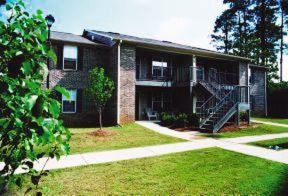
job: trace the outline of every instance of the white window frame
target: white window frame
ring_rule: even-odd
[[[67,101],[68,100],[63,100],[64,95],[62,94],[62,113],[67,114],[73,114],[77,112],[77,89],[71,89],[67,90],[68,92],[73,91],[75,91],[75,101],[74,112],[69,111],[71,112],[65,112],[63,109],[64,108],[63,105],[64,107],[63,101]]]
[[[164,68],[167,68],[168,70],[168,61],[166,61],[162,59],[160,60],[152,60],[152,77],[153,75],[153,67],[157,67],[161,67],[161,76],[159,77],[164,77]],[[156,63],[161,63],[161,66],[159,65],[160,66],[156,65],[155,66],[153,65],[154,61]],[[166,64],[166,66],[164,66],[162,65]]]
[[[64,45],[63,50],[63,60],[62,58],[63,62],[63,67],[61,68],[65,71],[77,71],[78,67],[78,47],[74,45]],[[71,47],[76,48],[76,68],[74,69],[65,69],[65,54],[64,56],[65,47],[68,48],[66,47]]]

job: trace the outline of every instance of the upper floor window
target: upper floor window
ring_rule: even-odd
[[[63,54],[63,70],[77,70],[77,64],[78,58],[77,60],[78,54],[78,47],[76,46],[71,46],[65,45],[63,51],[64,49]]]
[[[162,61],[152,61],[152,73],[153,77],[163,77],[168,76],[169,72],[168,74],[168,62]]]
[[[252,68],[249,68],[248,71],[249,84],[254,84],[255,82],[255,72],[250,69]]]
[[[62,112],[65,113],[76,113],[76,104],[77,94],[77,90],[68,90],[68,92],[70,96],[69,98],[63,95],[62,96]]]

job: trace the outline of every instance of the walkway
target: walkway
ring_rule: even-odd
[[[185,142],[170,144],[152,146],[132,148],[117,150],[97,152],[86,153],[82,154],[78,154],[65,156],[61,156],[61,158],[58,162],[55,158],[53,159],[49,159],[45,167],[45,170],[57,169],[73,167],[78,166],[84,166],[93,164],[97,164],[118,161],[141,158],[156,156],[168,154],[173,153],[182,152],[213,147],[215,147],[215,143],[214,143],[213,139],[205,139],[192,142]],[[34,167],[39,172],[43,167],[48,158],[40,158],[39,162],[35,162]],[[19,168],[15,173],[24,173],[25,171]],[[5,165],[0,164],[1,169]]]
[[[161,126],[158,124],[154,122],[148,121],[136,121],[136,123],[140,125],[156,132],[161,134],[165,135],[182,139],[190,141],[196,138],[196,136],[200,133],[196,131],[190,132],[180,132],[170,129],[166,127]]]
[[[268,122],[256,120],[251,120],[251,122],[257,123],[270,125],[274,126],[287,127],[288,127],[288,125],[279,123]]]
[[[47,158],[43,158],[36,162],[35,163],[35,169],[39,171],[43,168],[44,164],[46,170],[68,168],[70,167],[81,166],[126,160],[157,156],[173,153],[182,152],[213,147],[217,147],[235,152],[257,157],[282,163],[288,164],[288,150],[277,151],[254,146],[248,145],[243,143],[284,137],[288,137],[288,133],[273,134],[252,136],[224,139],[215,139],[209,138],[194,140],[195,134],[187,133],[171,132],[171,129],[164,128],[158,125],[151,125],[151,123],[139,122],[137,123],[154,130],[157,128],[157,132],[163,134],[188,140],[190,141],[178,143],[143,147],[133,148],[118,150],[86,153],[64,156],[58,161],[55,159],[49,159],[46,164]],[[24,173],[25,171],[19,168],[15,173]],[[0,162],[0,169],[3,168],[4,164]]]

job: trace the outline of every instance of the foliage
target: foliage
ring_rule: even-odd
[[[275,91],[288,89],[288,82],[283,81],[283,82],[276,83],[274,82],[270,82],[268,85],[268,91],[272,93],[273,92]]]
[[[188,117],[189,125],[197,127],[199,126],[199,118],[194,112],[193,114],[189,114]]]
[[[188,115],[185,113],[181,113],[177,115],[176,118],[176,123],[175,121],[176,125],[177,126],[187,126],[189,121],[188,120]]]
[[[168,126],[173,125],[175,123],[176,119],[176,117],[174,116],[175,115],[167,112],[162,112],[160,115],[161,123],[162,121],[163,125]]]
[[[97,108],[99,114],[99,118],[100,130],[102,130],[102,112],[109,98],[111,98],[113,92],[115,88],[114,83],[110,78],[105,75],[104,70],[105,69],[101,68],[95,67],[95,68],[91,70],[89,76],[88,80],[88,84],[85,93],[86,91],[87,96],[92,100]]]
[[[283,54],[286,48],[284,41],[284,37],[287,36],[287,26],[282,28],[282,24],[288,24],[288,11],[287,0],[224,0],[223,3],[229,6],[216,20],[212,37],[212,41],[216,46],[217,50],[230,54],[238,55],[252,59],[254,63],[270,68],[269,69],[268,79],[269,83],[273,79],[278,79],[277,71],[278,71],[277,63],[278,53]],[[283,22],[281,24],[281,17]]]
[[[175,114],[167,112],[162,112],[160,116],[161,120],[161,123],[165,126],[183,126],[189,126],[187,125],[194,126],[198,126],[199,124],[199,119],[196,114],[189,114],[189,115],[185,113],[180,113],[175,115]]]
[[[16,170],[20,166],[26,170],[31,177],[31,182],[37,186],[40,180],[41,176],[47,173],[43,171],[38,172],[33,169],[33,162],[45,156],[59,159],[62,152],[66,154],[70,151],[68,141],[70,137],[69,131],[63,127],[62,122],[58,120],[60,109],[60,104],[53,98],[50,90],[42,90],[43,76],[47,74],[47,66],[44,62],[49,58],[55,60],[55,55],[46,42],[48,33],[47,26],[40,10],[31,16],[26,10],[24,3],[20,0],[14,4],[6,3],[6,10],[12,15],[5,21],[0,21],[0,104],[0,160],[4,162],[5,166],[0,173],[0,180],[1,192],[3,192],[9,183],[15,183],[19,186],[22,186],[23,179],[21,175],[14,175]],[[64,89],[58,87],[55,89],[61,93],[67,93]],[[52,144],[51,148],[44,147]],[[36,146],[38,150],[35,150]]]
[[[248,117],[248,111],[244,111],[246,112],[243,111],[241,112],[240,113],[240,120],[243,121],[248,122],[249,118]]]

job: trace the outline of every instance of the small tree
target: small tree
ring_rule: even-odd
[[[95,67],[95,68],[91,70],[89,76],[88,81],[88,85],[85,92],[86,92],[87,96],[93,101],[97,109],[99,116],[99,120],[100,130],[102,130],[102,112],[108,100],[112,95],[112,93],[115,87],[114,88],[114,83],[109,77],[105,76],[104,69],[102,68]]]
[[[42,175],[46,174],[43,167],[42,171],[36,171],[33,167],[33,163],[43,157],[59,158],[62,153],[66,154],[70,151],[68,142],[70,138],[69,130],[62,125],[62,121],[58,120],[60,112],[60,103],[53,98],[52,91],[47,89],[43,90],[41,87],[43,83],[44,77],[47,73],[47,66],[45,63],[48,57],[55,61],[56,57],[53,51],[47,42],[48,32],[47,24],[40,10],[32,15],[25,11],[25,4],[20,0],[13,4],[7,2],[6,7],[7,13],[11,14],[6,21],[0,21],[0,161],[4,163],[4,167],[0,172],[0,194],[6,190],[7,184],[12,183],[21,186],[24,179],[22,175],[15,175],[17,168],[24,168],[31,177],[31,182],[37,187]],[[57,86],[56,90],[68,96],[65,90]]]

